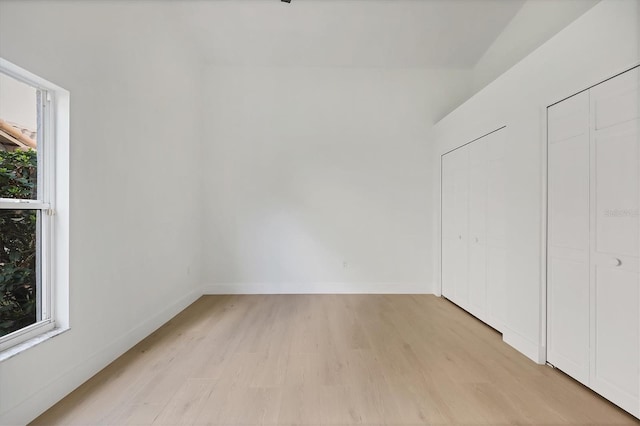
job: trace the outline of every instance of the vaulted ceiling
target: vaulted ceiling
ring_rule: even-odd
[[[481,64],[499,74],[543,43],[595,4],[599,0],[293,0],[290,4],[276,0],[185,0],[172,3],[172,14],[187,36],[192,40],[207,62],[224,66],[367,67],[473,68],[498,38],[497,46],[490,51],[490,64]],[[499,37],[504,32],[507,37]]]
[[[191,34],[204,53],[208,61],[221,65],[242,66],[311,66],[360,67],[443,67],[469,68],[474,65],[523,5],[524,0],[296,0],[289,4],[274,0],[245,0],[241,1],[204,1],[183,3],[178,11],[187,32]]]

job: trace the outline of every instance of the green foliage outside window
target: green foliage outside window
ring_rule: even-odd
[[[37,210],[0,210],[0,337],[36,322],[36,240]],[[33,150],[26,151],[0,151],[0,198],[11,198],[36,199],[37,165],[37,153]]]

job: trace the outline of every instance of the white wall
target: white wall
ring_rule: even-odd
[[[199,209],[194,208],[201,193],[199,154],[200,142],[198,96],[200,71],[193,56],[172,30],[172,20],[164,14],[162,5],[143,2],[115,2],[3,1],[0,5],[0,56],[70,91],[71,96],[70,281],[71,330],[0,363],[0,424],[19,424],[28,422],[163,323],[200,295],[200,254]]]
[[[508,323],[503,339],[536,361],[544,361],[545,332],[544,327],[544,265],[543,258],[544,238],[544,167],[546,124],[546,106],[638,63],[640,59],[639,0],[607,0],[600,3],[469,100],[435,126],[436,148],[439,155],[503,125],[508,133],[507,243]],[[434,165],[436,187],[439,191],[439,160]]]
[[[430,164],[431,147],[428,143],[433,120],[461,101],[469,89],[469,72],[449,70],[330,68],[219,68],[211,66],[204,72],[207,86],[205,111],[207,128],[204,156],[207,162],[206,184],[205,273],[206,292],[252,292],[271,293],[332,292],[430,292],[433,286],[433,213]]]

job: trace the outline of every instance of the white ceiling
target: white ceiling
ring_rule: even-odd
[[[597,4],[600,0],[527,0],[514,17],[480,59],[473,69],[474,91],[478,90],[510,68],[563,29],[581,15]]]
[[[227,66],[388,67],[469,68],[473,66],[523,5],[524,0],[294,0],[289,4],[276,0],[209,0],[179,2],[180,6],[175,13],[186,33],[199,47],[208,62]]]

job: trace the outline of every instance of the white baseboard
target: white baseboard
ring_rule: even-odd
[[[28,424],[41,414],[127,351],[194,302],[203,294],[197,289],[172,303],[161,311],[155,314],[107,346],[92,355],[79,364],[60,374],[56,379],[41,387],[39,391],[20,404],[0,414],[0,425],[21,425]]]
[[[544,364],[546,361],[543,348],[535,342],[534,342],[515,331],[506,327],[503,333],[503,341],[511,346],[538,364]]]
[[[342,282],[300,283],[244,283],[219,283],[205,284],[202,288],[202,293],[206,295],[231,294],[432,294],[432,285],[428,283],[401,283],[379,282],[358,282],[354,283]]]

